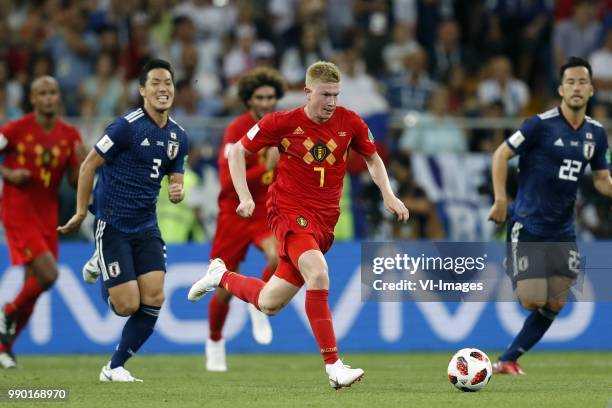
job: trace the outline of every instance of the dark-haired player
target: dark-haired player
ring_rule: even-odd
[[[560,106],[530,118],[496,150],[493,156],[492,174],[495,194],[495,201],[489,213],[489,219],[497,223],[505,222],[507,215],[506,185],[508,160],[519,154],[519,186],[516,199],[510,208],[506,240],[511,243],[508,260],[508,271],[522,306],[531,312],[519,333],[494,366],[494,372],[515,375],[525,374],[516,360],[542,338],[566,302],[567,294],[579,271],[580,256],[575,242],[574,209],[577,193],[577,182],[590,164],[595,187],[602,194],[612,198],[612,181],[606,160],[608,145],[606,132],[602,125],[586,115],[587,104],[593,93],[591,66],[583,59],[572,57],[561,67],[558,91],[562,99]],[[542,244],[535,243],[548,243],[546,252],[542,250]]]
[[[117,315],[129,317],[122,332],[121,339],[110,361],[102,369],[99,376],[100,381],[128,382],[140,381],[124,368],[126,361],[138,351],[152,333],[164,300],[165,246],[157,225],[156,204],[162,178],[167,175],[169,179],[168,195],[171,202],[178,203],[183,199],[183,171],[188,148],[187,136],[182,128],[170,118],[168,112],[174,100],[174,74],[169,63],[162,60],[151,60],[141,69],[139,90],[144,102],[142,107],[117,118],[110,124],[82,164],[78,184],[76,213],[60,231],[69,232],[78,229],[85,216],[96,172],[98,176],[91,210],[96,216],[95,240],[98,263],[103,277],[102,288],[105,299]]]
[[[268,227],[266,219],[266,199],[268,188],[273,180],[274,172],[273,168],[278,157],[278,152],[276,148],[263,149],[247,158],[247,182],[256,205],[256,212],[248,219],[238,216],[235,210],[240,201],[232,183],[228,162],[228,154],[233,145],[241,140],[244,135],[266,114],[274,111],[278,100],[285,94],[285,83],[278,71],[268,68],[257,68],[243,75],[238,82],[238,95],[248,110],[230,123],[225,132],[219,155],[219,174],[221,189],[218,199],[219,211],[217,226],[210,257],[222,259],[230,270],[239,272],[239,264],[245,257],[251,243],[264,253],[267,263],[261,275],[262,281],[268,281],[274,272],[279,260],[277,248],[278,242]],[[219,286],[211,300],[209,307],[209,337],[206,342],[206,367],[208,371],[226,371],[225,343],[222,337],[222,331],[229,309],[231,294]],[[272,340],[272,330],[267,316],[249,304],[254,339],[261,344],[269,344]]]

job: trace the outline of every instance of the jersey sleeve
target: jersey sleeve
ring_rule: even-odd
[[[274,112],[265,116],[248,131],[245,136],[242,137],[241,142],[246,149],[247,150],[252,153],[258,153],[263,147],[270,146],[277,146],[280,142],[278,134],[275,130],[277,127],[277,116]]]
[[[358,153],[363,156],[368,157],[372,155],[376,152],[376,147],[374,142],[374,138],[366,123],[358,115],[353,113],[353,137],[351,143],[351,147]]]
[[[598,139],[596,142],[595,151],[590,161],[591,170],[594,171],[608,169],[608,164],[606,156],[609,148],[607,135],[605,129],[602,128],[601,132],[598,132]]]
[[[94,145],[95,151],[106,160],[111,161],[115,158],[117,154],[129,146],[130,130],[128,121],[122,117],[116,119],[106,128],[105,133]]]
[[[536,136],[540,126],[541,121],[537,115],[530,118],[523,123],[519,130],[518,130],[505,140],[506,144],[517,154],[520,154],[529,149],[536,139]]]
[[[179,146],[179,151],[176,158],[172,161],[170,166],[168,170],[168,174],[178,173],[183,174],[184,172],[184,168],[188,153],[188,140],[187,136],[183,133],[183,136]]]

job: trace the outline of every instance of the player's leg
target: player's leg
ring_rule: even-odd
[[[99,377],[100,381],[109,382],[129,382],[140,381],[132,376],[123,366],[127,357],[123,354],[124,349],[121,345],[125,337],[130,335],[126,328],[132,317],[140,309],[140,292],[135,272],[132,248],[130,242],[130,234],[126,234],[99,220],[96,226],[96,248],[98,252],[102,279],[101,285],[103,286],[102,293],[105,301],[117,315],[126,317],[130,316],[123,328],[120,342],[108,363],[102,367]]]
[[[217,227],[212,245],[210,257],[223,259],[229,269],[239,273],[239,265],[246,255],[250,242],[250,235],[245,233],[248,229],[248,221],[232,213],[221,211],[218,218]],[[219,286],[209,302],[209,336],[206,341],[205,348],[206,357],[205,362],[207,371],[216,372],[223,372],[227,371],[225,348],[225,341],[222,335],[223,328],[230,309],[231,294]]]
[[[332,387],[337,389],[350,386],[361,379],[365,372],[358,368],[354,369],[344,365],[338,356],[338,351],[328,298],[329,282],[329,276],[327,263],[314,237],[309,234],[289,234],[286,238],[285,248],[292,262],[297,265],[307,287],[305,305],[305,309],[313,334],[318,345],[325,364],[326,372]]]
[[[133,234],[129,237],[129,242],[132,253],[134,271],[136,279],[137,290],[134,302],[137,306],[126,323],[122,332],[121,339],[111,360],[110,368],[123,367],[129,358],[135,355],[153,332],[164,300],[164,294],[163,290],[165,273],[165,246],[157,229]]]
[[[520,223],[510,222],[508,228],[509,241],[508,266],[509,274],[516,288],[516,294],[522,306],[527,310],[531,312],[525,321],[522,328],[505,351],[501,355],[493,367],[495,373],[517,375],[525,375],[517,360],[539,340],[550,325],[550,321],[547,319],[548,313],[545,308],[548,290],[547,279],[547,265],[544,244],[541,237],[534,236],[522,228]]]
[[[268,282],[273,275],[278,265],[280,259],[278,252],[278,242],[271,232],[267,228],[263,222],[253,228],[257,228],[255,234],[260,231],[265,231],[256,237],[254,242],[257,248],[263,252],[266,260],[266,264],[261,274],[261,278],[264,282]],[[259,344],[266,345],[272,343],[273,334],[271,325],[268,316],[249,303],[248,307],[252,328],[252,333],[254,338]]]

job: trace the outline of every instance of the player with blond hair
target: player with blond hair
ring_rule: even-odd
[[[330,248],[334,239],[334,228],[340,214],[339,206],[344,176],[346,172],[349,147],[363,156],[373,180],[380,189],[386,209],[397,216],[399,221],[407,222],[409,214],[405,206],[392,192],[385,167],[377,152],[372,135],[364,121],[355,113],[337,105],[340,89],[340,72],[333,63],[321,61],[310,66],[307,71],[305,85],[306,105],[290,111],[270,113],[249,130],[232,148],[229,154],[229,165],[233,182],[240,201],[236,211],[242,217],[251,217],[256,206],[248,187],[246,173],[246,157],[268,146],[278,147],[281,153],[277,169],[277,178],[269,190],[267,203],[268,223],[279,242],[280,261],[273,276],[267,283],[255,278],[247,277],[228,271],[222,260],[214,258],[203,278],[194,284],[189,292],[188,299],[194,301],[221,286],[233,295],[253,305],[268,315],[275,315],[290,301],[302,286],[306,284],[305,311],[324,361],[327,375],[331,386],[337,389],[350,386],[361,379],[364,374],[362,369],[349,367],[340,360],[328,300],[329,279],[328,268],[324,255]]]

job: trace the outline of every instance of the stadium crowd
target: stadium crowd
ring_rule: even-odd
[[[242,74],[257,66],[277,67],[288,82],[288,91],[278,109],[293,108],[303,101],[303,79],[307,65],[321,59],[334,61],[343,72],[340,104],[363,116],[376,138],[379,151],[388,165],[395,189],[413,213],[409,227],[391,227],[372,185],[360,181],[365,166],[359,158],[350,162],[343,204],[348,209],[337,227],[339,239],[383,235],[399,238],[445,238],[448,231],[434,201],[414,179],[411,164],[415,154],[490,154],[520,123],[520,118],[550,109],[557,101],[558,68],[570,55],[589,59],[597,92],[588,112],[606,125],[612,102],[612,0],[463,0],[190,0],[0,0],[0,124],[31,110],[28,95],[32,78],[48,74],[58,79],[62,92],[65,116],[82,130],[85,141],[93,142],[113,117],[140,103],[136,84],[139,68],[153,56],[171,61],[176,71],[176,102],[172,116],[185,125],[192,142],[189,163],[199,181],[194,184],[185,211],[194,213],[187,221],[204,229],[192,228],[176,240],[207,239],[215,216],[216,151],[226,123],[244,110],[236,94],[236,83]],[[588,237],[609,238],[612,232],[608,200],[597,196],[588,180],[581,192],[578,209],[580,227]],[[66,192],[64,214],[71,214],[74,198]],[[465,118],[483,119],[485,126],[466,126]],[[490,186],[484,183],[478,190],[490,198]]]

